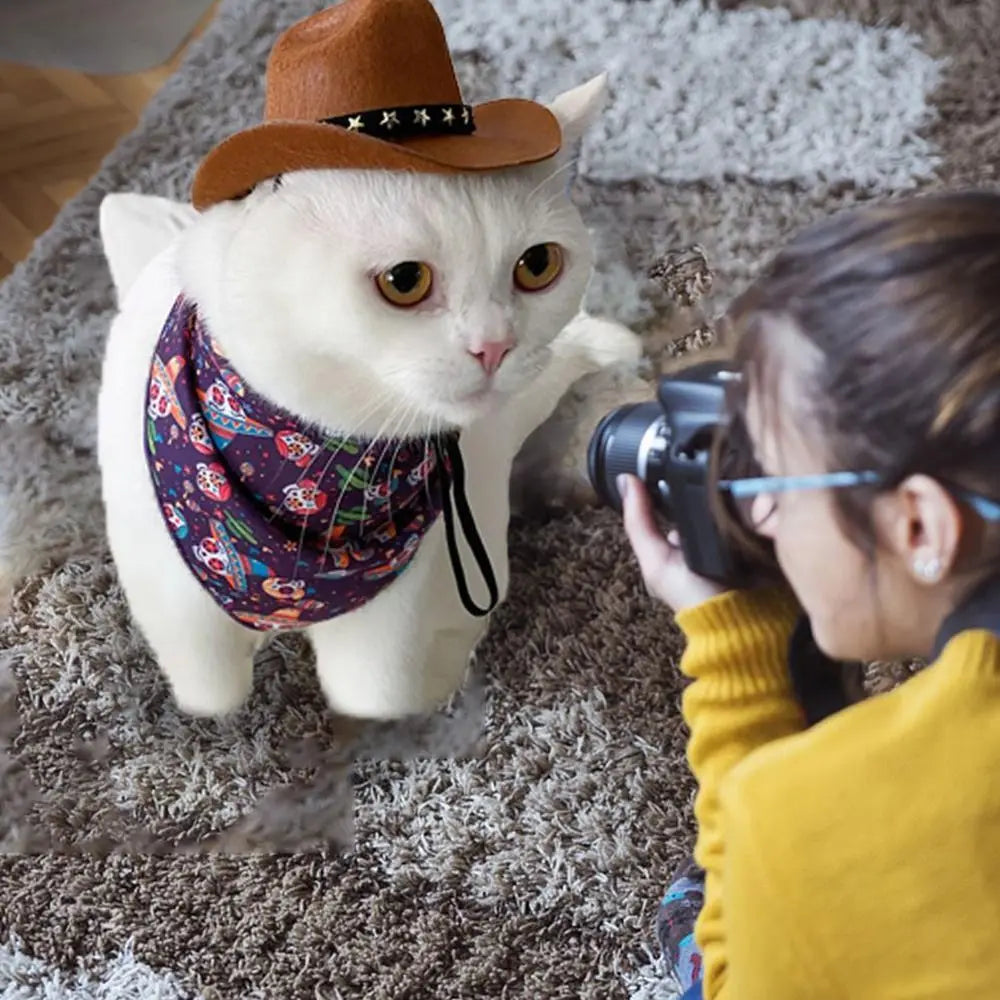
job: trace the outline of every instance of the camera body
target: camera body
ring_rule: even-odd
[[[710,480],[716,436],[727,424],[726,387],[739,378],[739,373],[725,363],[706,361],[660,378],[655,401],[626,405],[613,410],[600,421],[588,446],[588,474],[601,501],[619,511],[622,504],[615,481],[623,473],[635,475],[645,484],[659,513],[677,529],[686,563],[694,573],[732,587],[745,583],[751,570],[745,558],[731,547],[712,512],[719,500],[711,496],[716,485]]]
[[[588,473],[593,486],[602,501],[620,512],[621,502],[615,479],[622,473],[636,475],[646,486],[660,515],[678,530],[685,562],[694,573],[736,590],[781,577],[771,548],[764,544],[758,549],[736,547],[719,524],[714,512],[726,498],[718,496],[716,478],[736,478],[753,473],[751,449],[744,429],[729,425],[726,390],[740,374],[731,367],[719,362],[701,362],[659,380],[655,401],[622,406],[608,413],[596,427],[588,447]],[[807,616],[801,615],[788,649],[790,677],[807,723],[811,725],[864,697],[862,664],[833,661],[817,648]]]

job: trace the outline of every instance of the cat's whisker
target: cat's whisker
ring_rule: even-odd
[[[310,515],[306,515],[302,523],[298,545],[296,552],[296,565],[301,557],[304,550],[307,527]],[[320,484],[324,481],[331,465],[335,460],[338,453],[335,449],[330,451],[327,461],[319,478]],[[323,560],[325,561],[326,552],[324,548]],[[299,484],[302,481],[300,477]]]
[[[323,449],[319,449],[312,457],[306,467],[301,471],[294,484],[295,487],[300,487],[308,474],[310,472]],[[287,501],[288,497],[290,491],[286,490],[285,494],[269,519],[272,521],[280,515]],[[329,454],[327,462],[319,476],[319,482],[322,482],[328,472],[330,464],[334,459],[337,453],[336,450],[331,450]]]
[[[426,431],[430,421],[435,418],[433,410],[426,408],[420,401],[414,401],[414,419],[410,422],[410,426],[419,421],[424,421],[418,436],[422,436]],[[381,373],[383,377],[390,377],[396,375],[412,376],[412,370],[403,366],[382,368]],[[394,438],[400,436],[399,427],[403,422],[401,417],[399,425],[390,432],[386,432],[386,436]],[[442,381],[446,380],[446,375],[440,375]]]
[[[325,435],[323,439],[323,446],[311,456],[307,464],[300,472],[296,480],[295,485],[300,485],[303,479],[308,475],[326,444],[333,440],[333,436],[329,435]],[[275,473],[267,487],[268,490],[280,476],[291,459],[290,457],[285,457],[276,470]],[[340,438],[342,441],[345,435],[341,435]],[[283,501],[278,510],[280,511]]]
[[[436,414],[432,416],[432,421],[427,430],[422,436],[423,444],[423,466],[426,470],[431,451],[431,438],[440,422],[440,417]],[[424,490],[429,506],[433,502],[430,492],[429,477],[426,473],[424,479]]]
[[[331,435],[324,436],[323,447],[319,448],[311,457],[308,463],[300,472],[295,482],[294,486],[300,486],[313,469],[317,461],[326,449],[326,445],[333,440],[338,440],[342,442],[349,439],[348,433],[337,436]],[[357,419],[359,424],[366,419],[382,405],[392,399],[392,395],[389,391],[379,396],[367,407],[367,412],[360,413]],[[280,515],[284,508],[287,498],[287,493],[268,517],[268,521],[271,522]],[[329,469],[330,460],[336,455],[336,449],[330,449],[330,457],[319,478],[320,482],[324,479]],[[287,458],[282,464],[282,469],[287,462]]]
[[[325,564],[329,551],[332,536],[341,505],[352,480],[374,446],[381,438],[399,410],[404,404],[403,400],[398,400],[380,428],[371,439],[353,467],[344,479],[327,525],[325,536],[324,548],[321,561],[321,565]]]
[[[396,419],[386,437],[395,440],[405,435],[416,420],[421,416],[420,405],[412,400],[407,400],[406,405],[401,412],[396,410]]]
[[[443,421],[440,417],[435,417],[432,433],[438,445],[435,451],[435,463],[437,463],[440,456],[440,437]],[[425,475],[425,487],[428,503],[432,505],[434,501],[431,492],[430,475]],[[426,444],[428,448],[431,446],[430,439],[430,435],[426,440]],[[435,465],[435,470],[440,476],[441,470]]]
[[[550,173],[533,189],[528,193],[527,198],[529,200],[535,196],[539,190],[540,190],[561,174],[575,166],[579,160],[579,155],[569,159]]]
[[[437,448],[437,452],[442,464],[442,475],[447,464],[446,450],[442,440],[442,432],[440,428],[436,435]],[[454,470],[450,470],[449,478],[441,483],[442,494],[442,501],[448,502],[444,495],[450,492],[451,488],[451,476]]]
[[[389,485],[389,492],[387,496],[387,515],[390,522],[392,518],[392,475],[397,457],[401,448],[407,441],[413,424],[419,415],[415,406],[412,409],[412,414],[405,431],[402,435],[398,436],[396,448],[388,467]]]
[[[428,436],[424,436],[423,461],[423,466],[426,470],[430,449],[430,440]],[[424,481],[424,489],[428,504],[430,506],[432,502],[429,486],[429,477],[425,474]]]
[[[373,400],[356,415],[351,419],[354,424],[359,426],[366,421],[380,409],[387,404],[398,401],[398,393],[390,386],[383,386],[381,393],[375,396]],[[391,416],[392,411],[388,411]]]
[[[334,511],[334,517],[339,511],[340,505],[348,488],[351,480],[379,442],[387,438],[391,441],[391,429],[397,413],[407,405],[404,400],[398,400],[378,430],[370,439],[367,445],[358,458],[345,481],[338,496],[337,504]]]
[[[386,444],[376,462],[374,467],[376,474],[381,467],[385,457],[394,440],[398,440],[398,435],[394,430],[390,433],[387,429],[386,436]],[[365,491],[363,500],[362,517],[367,513],[367,491]],[[410,421],[416,418],[416,409],[415,405],[411,404],[404,414],[413,411],[413,416]],[[389,485],[391,489],[391,483],[392,465],[395,460],[395,455],[388,469]],[[397,443],[396,454],[398,456],[399,446]],[[391,519],[391,499],[389,510]],[[399,423],[402,424],[402,417]]]

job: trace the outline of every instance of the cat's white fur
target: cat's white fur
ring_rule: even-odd
[[[184,712],[215,716],[237,710],[252,689],[252,656],[264,636],[233,621],[215,604],[179,555],[160,514],[143,451],[144,396],[154,347],[175,296],[182,290],[192,297],[224,352],[254,389],[307,420],[354,435],[429,434],[446,425],[461,426],[469,500],[503,594],[508,590],[508,485],[512,460],[526,437],[547,418],[571,383],[591,371],[639,364],[640,342],[629,330],[578,311],[593,267],[589,236],[564,190],[567,157],[604,100],[603,77],[563,95],[551,105],[563,126],[566,145],[560,157],[535,166],[479,175],[443,176],[351,171],[294,172],[278,186],[266,181],[244,200],[217,205],[195,219],[180,212],[167,223],[179,230],[173,238],[145,230],[139,246],[124,247],[117,226],[136,206],[107,198],[101,212],[102,235],[120,300],[107,343],[99,402],[99,455],[110,548],[131,610]],[[470,616],[459,602],[440,519],[426,535],[407,571],[366,606],[308,629],[323,691],[333,710],[363,717],[386,718],[432,709],[457,690],[488,621]],[[396,310],[378,297],[371,274],[405,259],[432,262],[437,282],[430,303],[415,310]],[[527,247],[552,240],[566,247],[566,271],[548,291],[529,295],[516,291],[511,279],[513,265]],[[518,343],[490,383],[470,353],[484,340],[513,335]],[[459,544],[473,596],[482,605],[488,596],[463,538]]]

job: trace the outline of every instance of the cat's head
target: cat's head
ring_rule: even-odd
[[[566,190],[577,141],[600,110],[606,89],[603,76],[558,97],[550,107],[563,128],[563,148],[554,159],[530,166],[478,174],[443,175],[353,170],[297,171],[263,183],[242,200],[213,207],[193,226],[179,252],[183,279],[223,350],[248,382],[281,406],[332,429],[372,435],[419,434],[445,426],[465,426],[526,385],[548,359],[548,344],[578,311],[592,271],[593,253],[587,231]]]

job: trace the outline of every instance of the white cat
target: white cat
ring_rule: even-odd
[[[592,268],[592,248],[582,220],[565,193],[565,172],[572,149],[603,103],[604,77],[559,96],[551,106],[564,131],[563,153],[541,164],[491,173],[446,176],[372,171],[300,171],[261,184],[243,200],[216,205],[198,217],[181,210],[173,221],[179,233],[143,267],[142,255],[156,249],[151,237],[127,260],[116,253],[116,196],[102,205],[102,236],[120,298],[107,344],[99,403],[99,457],[110,547],[132,614],[149,643],[181,709],[194,715],[219,715],[238,709],[252,689],[252,656],[267,633],[239,624],[209,595],[177,550],[153,488],[145,450],[147,385],[158,337],[180,291],[193,302],[223,354],[254,392],[308,423],[357,438],[425,437],[444,428],[460,428],[468,500],[503,597],[508,585],[509,478],[512,461],[527,436],[548,417],[572,382],[599,369],[636,369],[642,348],[632,331],[579,311]],[[460,601],[440,516],[420,542],[406,572],[357,609],[307,627],[325,697],[338,713],[386,719],[432,709],[458,690],[489,618],[472,616]],[[380,294],[373,277],[406,260],[429,263],[434,289],[419,309],[398,308]],[[550,286],[532,293],[519,286],[514,273],[528,249],[548,244],[561,247],[562,272]],[[458,540],[473,599],[485,606],[488,597],[467,541]]]

